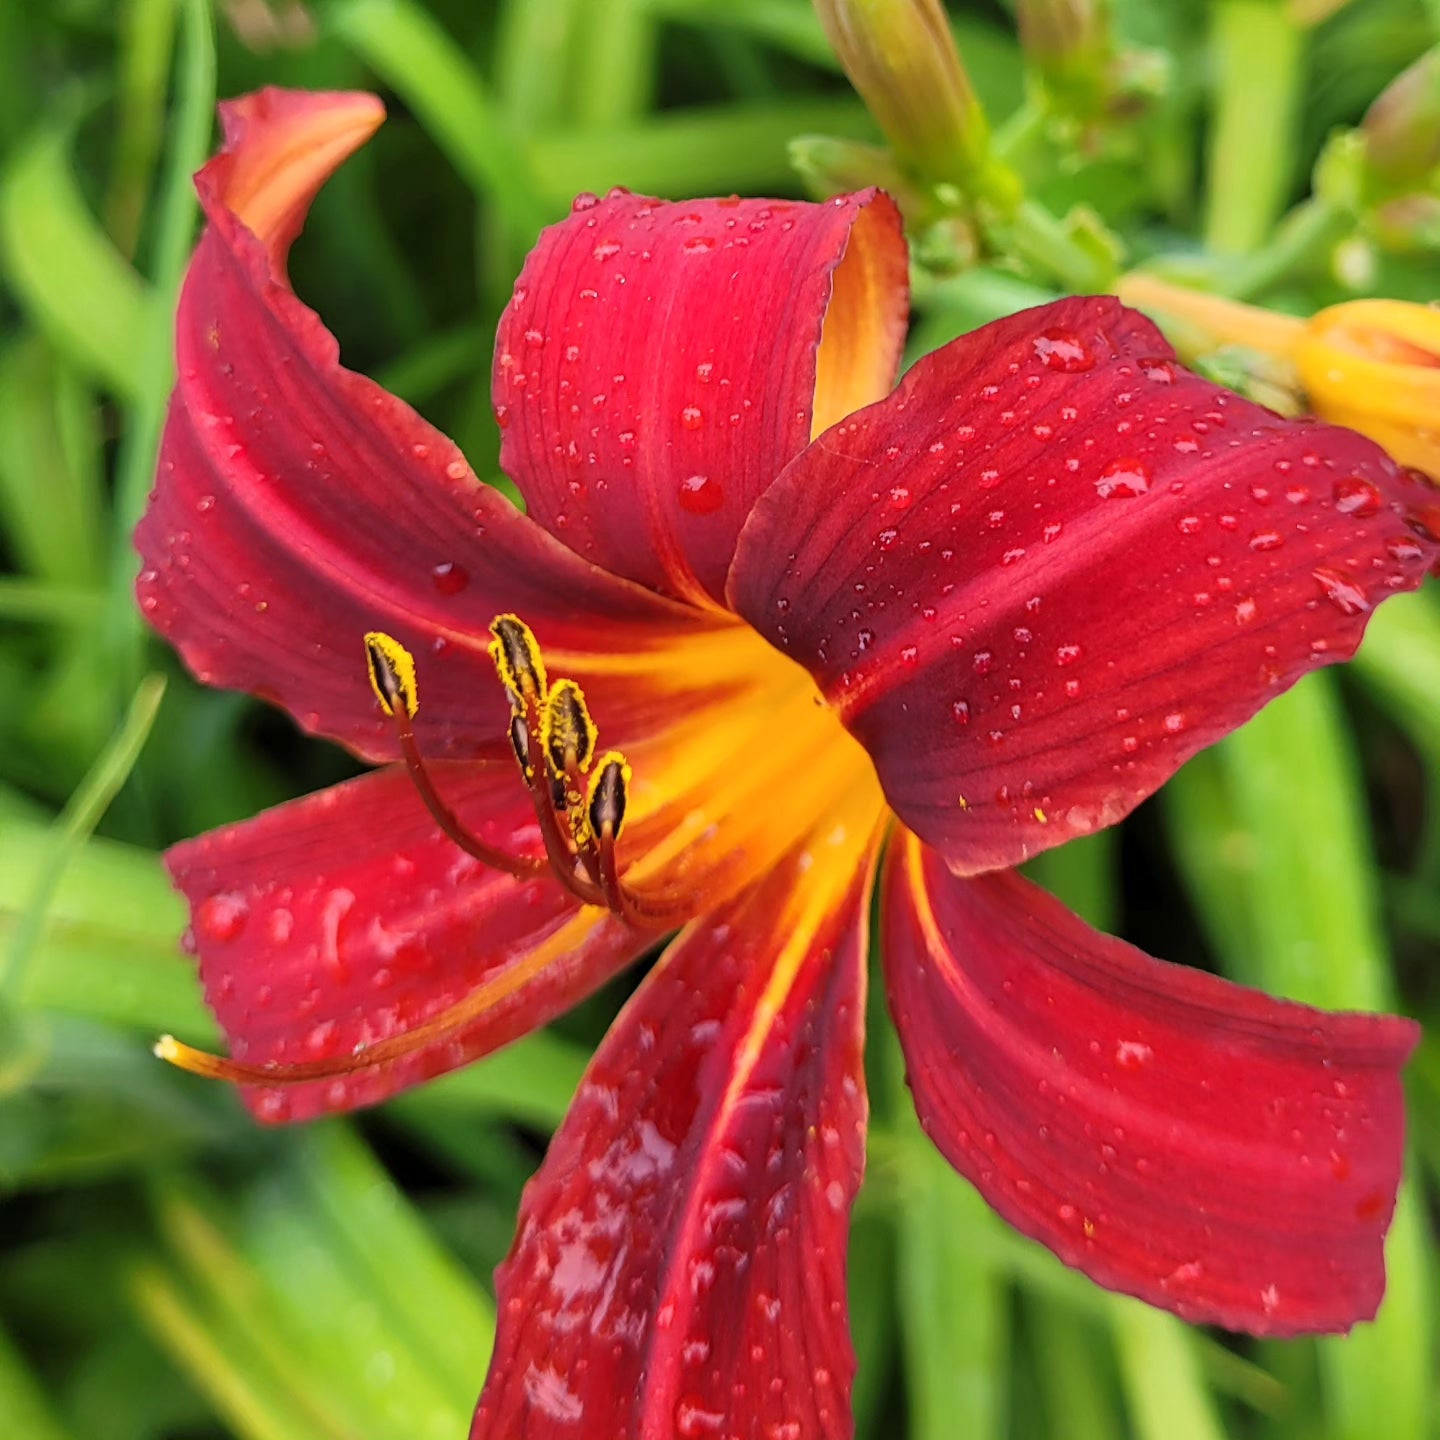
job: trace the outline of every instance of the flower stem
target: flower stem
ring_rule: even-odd
[[[1314,267],[1350,230],[1353,223],[1350,217],[1322,198],[1311,198],[1295,208],[1283,223],[1271,242],[1234,268],[1223,288],[1232,297],[1246,299],[1262,293],[1298,270]]]
[[[1208,248],[1221,254],[1247,254],[1263,244],[1282,210],[1295,159],[1295,123],[1303,80],[1303,33],[1285,8],[1271,0],[1218,0],[1213,9],[1212,43],[1215,80],[1214,113],[1209,145],[1205,237]]]

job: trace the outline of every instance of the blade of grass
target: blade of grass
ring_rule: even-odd
[[[1335,678],[1322,672],[1312,675],[1225,742],[1220,752],[1237,816],[1253,838],[1245,877],[1256,945],[1252,955],[1228,957],[1238,977],[1282,995],[1334,1009],[1382,1009],[1395,1004],[1394,984],[1378,914],[1378,897],[1362,789],[1339,707]],[[1434,1273],[1434,1250],[1415,1199],[1404,1193],[1387,1245],[1389,1292],[1375,1323],[1342,1341],[1319,1342],[1334,1433],[1348,1440],[1361,1440],[1373,1432],[1373,1417],[1383,1412],[1392,1440],[1421,1440],[1427,1431],[1432,1382],[1429,1361],[1435,1304],[1427,1278]]]
[[[534,189],[524,148],[512,131],[507,116],[497,109],[481,78],[457,44],[425,10],[407,0],[337,0],[323,13],[326,25],[408,103],[435,142],[474,190],[494,204],[517,261],[530,247],[541,226],[553,217]]]
[[[573,101],[575,118],[580,128],[618,125],[636,119],[648,109],[653,90],[658,30],[649,0],[586,0],[582,22],[586,63],[578,70]]]
[[[0,965],[0,1000],[14,1002],[28,961],[43,928],[50,903],[63,872],[93,830],[132,769],[147,738],[166,687],[162,676],[149,676],[138,687],[123,724],[54,824],[29,897]]]
[[[40,1383],[3,1329],[0,1329],[0,1414],[10,1435],[25,1440],[71,1440],[69,1433],[55,1414]]]
[[[1137,1440],[1226,1440],[1220,1417],[1202,1374],[1192,1333],[1176,1318],[1125,1297],[1113,1296],[1110,1301],[1112,1323],[1128,1410]]]
[[[199,210],[190,178],[207,156],[216,92],[214,35],[207,0],[181,0],[175,110],[170,126],[170,140],[156,206],[154,257],[151,269],[156,305],[144,328],[135,333],[130,364],[134,380],[127,426],[118,457],[114,533],[111,549],[111,622],[109,638],[118,690],[132,682],[141,665],[140,616],[130,596],[137,563],[131,537],[152,483],[162,424],[173,379],[172,318]]]
[[[135,1268],[129,1291],[139,1319],[243,1440],[327,1440],[324,1432],[317,1434],[313,1421],[267,1376],[247,1346],[243,1334],[228,1333],[216,1327],[189,1298],[185,1289],[158,1265],[146,1264]]]
[[[106,504],[102,475],[100,423],[94,395],[72,367],[39,338],[31,335],[0,351],[0,519],[17,569],[61,586],[84,587],[98,584],[102,573],[102,527]]]
[[[120,83],[114,160],[105,207],[106,226],[120,253],[133,258],[138,243],[146,196],[159,152],[165,115],[166,90],[175,33],[177,0],[128,0],[121,28]]]
[[[494,70],[497,92],[502,96],[512,125],[527,133],[549,126],[558,126],[569,118],[569,103],[574,87],[572,68],[581,62],[574,43],[583,0],[507,0],[498,22]]]
[[[857,100],[839,98],[720,106],[668,111],[637,124],[613,129],[577,130],[538,138],[531,150],[531,170],[537,187],[557,207],[585,188],[600,192],[621,184],[638,192],[670,196],[779,189],[793,193],[797,186],[789,162],[788,142],[797,133],[812,131],[852,139],[875,139],[876,129]]]
[[[34,324],[65,354],[122,399],[135,394],[134,350],[137,336],[145,331],[157,301],[110,241],[80,195],[70,157],[72,125],[50,121],[22,145],[0,179],[0,260],[12,289]]]

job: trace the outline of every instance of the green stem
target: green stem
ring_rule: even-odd
[[[1046,276],[1053,277],[1064,289],[1077,293],[1100,293],[1108,290],[1114,281],[1113,267],[1075,242],[1062,223],[1037,201],[1022,200],[1009,220],[997,228],[1003,232],[1003,245]]]
[[[1290,213],[1270,243],[1231,269],[1229,277],[1221,286],[1223,292],[1235,298],[1250,299],[1265,292],[1298,271],[1317,268],[1333,248],[1352,229],[1352,219],[1322,198],[1312,198],[1303,202]]]
[[[1218,0],[1213,9],[1212,44],[1215,81],[1214,110],[1208,154],[1208,180],[1204,237],[1208,249],[1223,254],[1248,254],[1264,242],[1281,212],[1294,167],[1296,151],[1295,125],[1303,83],[1303,32],[1275,0]]]

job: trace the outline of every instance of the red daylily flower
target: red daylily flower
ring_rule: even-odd
[[[920,1116],[938,1147],[1009,1221],[1103,1284],[1194,1319],[1270,1334],[1343,1330],[1376,1310],[1402,1147],[1400,1068],[1416,1038],[1407,1020],[1316,1012],[1162,962],[1092,930],[1010,868],[1046,848],[1120,819],[1184,763],[1313,667],[1350,656],[1374,603],[1417,585],[1439,549],[1413,514],[1427,496],[1367,439],[1331,426],[1287,422],[1182,370],[1152,324],[1110,299],[1070,299],[984,327],[920,361],[892,391],[906,317],[905,252],[894,207],[875,191],[812,203],[585,197],[539,240],[499,326],[494,393],[505,469],[526,497],[528,516],[478,481],[455,446],[394,397],[339,364],[335,341],[287,285],[285,255],[321,182],[381,121],[373,98],[265,91],[224,107],[226,145],[197,181],[208,220],[178,310],[178,375],[154,498],[139,530],[141,607],[202,680],[261,694],[382,769],[173,849],[168,864],[191,905],[202,981],[232,1047],[228,1062],[168,1046],[180,1062],[235,1079],[262,1120],[298,1120],[377,1101],[541,1026],[678,928],[601,1048],[523,1203],[515,1247],[498,1274],[500,1329],[473,1436],[686,1435],[841,1437],[850,1433],[844,1249],[867,1123],[861,1058],[869,898],[878,884],[885,981]]]

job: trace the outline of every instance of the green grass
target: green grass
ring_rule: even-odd
[[[789,142],[806,133],[878,141],[803,0],[320,0],[307,39],[252,51],[226,17],[265,7],[190,0],[12,0],[0,6],[0,1435],[21,1440],[433,1440],[464,1436],[496,1320],[490,1272],[508,1245],[521,1189],[617,1002],[606,998],[556,1029],[354,1121],[261,1133],[227,1092],[164,1068],[149,1053],[158,1032],[218,1040],[177,940],[184,917],[156,858],[167,843],[348,774],[349,761],[263,717],[258,704],[197,687],[134,611],[129,533],[148,489],[171,376],[170,315],[198,219],[189,177],[211,148],[214,99],[265,83],[381,89],[392,119],[321,197],[292,267],[297,287],[339,333],[347,357],[412,399],[494,479],[497,439],[485,400],[493,325],[532,238],[580,189],[800,193]],[[870,1179],[859,1203],[852,1267],[860,1436],[920,1440],[1434,1440],[1440,1433],[1436,1306],[1440,1105],[1440,598],[1433,589],[1384,608],[1355,666],[1311,679],[1186,771],[1120,835],[1047,856],[1039,877],[1087,915],[1240,980],[1330,1007],[1396,1007],[1426,1022],[1429,1036],[1411,1073],[1410,1176],[1390,1242],[1390,1293],[1377,1323],[1344,1340],[1255,1343],[1207,1333],[1101,1292],[1004,1227],[930,1149],[912,1118],[886,1022],[874,1018]],[[951,7],[983,101],[1031,196],[1057,213],[1084,203],[1137,255],[1180,250],[1197,271],[1301,310],[1341,293],[1318,256],[1271,248],[1333,125],[1352,125],[1388,78],[1440,36],[1440,4],[1358,0],[1304,35],[1269,0],[1116,1],[1121,22],[1168,77],[1165,101],[1145,121],[1083,150],[1079,131],[1020,112],[1025,72],[1006,3]],[[1032,263],[916,275],[922,348],[1056,291],[1061,275],[1114,269],[1095,231],[1058,233],[1040,213],[991,234]],[[1375,286],[1434,297],[1437,257],[1376,253]]]

